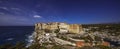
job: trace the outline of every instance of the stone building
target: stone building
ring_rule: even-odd
[[[69,27],[69,32],[72,33],[79,33],[80,31],[79,25],[77,24],[70,24]]]
[[[57,29],[58,29],[60,33],[81,33],[82,31],[82,26],[78,24],[72,24],[62,23],[55,22],[51,23],[39,23],[35,24],[35,29],[36,31],[41,30],[48,29],[46,30],[55,31]]]
[[[69,28],[69,25],[65,23],[59,23],[59,29],[60,31],[58,32],[63,33],[67,33]]]

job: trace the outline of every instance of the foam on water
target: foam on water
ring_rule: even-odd
[[[34,40],[35,32],[34,32],[30,35],[28,35],[28,37],[27,42],[28,42],[26,46],[27,47],[31,46],[33,44]]]
[[[7,38],[9,39],[5,39],[8,40],[13,40],[15,38]]]

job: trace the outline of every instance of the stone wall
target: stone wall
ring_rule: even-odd
[[[78,24],[70,24],[69,27],[69,32],[74,33],[80,33],[80,29]]]
[[[40,31],[38,30],[46,29],[51,31],[55,31],[56,29],[60,30],[58,31],[64,33],[64,32],[71,33],[81,33],[82,31],[82,26],[78,24],[72,24],[62,23],[54,22],[52,23],[39,23],[35,24],[35,31]]]

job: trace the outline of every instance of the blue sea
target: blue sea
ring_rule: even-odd
[[[32,34],[34,30],[34,26],[0,26],[0,45],[9,43],[12,44],[16,44],[18,42],[23,42],[27,43],[28,39],[29,41],[28,37]]]

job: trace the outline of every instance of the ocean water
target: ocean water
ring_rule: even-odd
[[[18,42],[23,42],[27,43],[30,39],[29,39],[31,34],[34,32],[34,26],[0,26],[0,45],[8,43],[12,44],[16,44]]]

